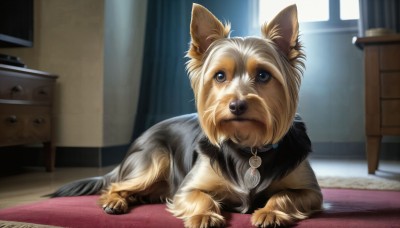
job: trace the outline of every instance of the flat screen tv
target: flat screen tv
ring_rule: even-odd
[[[0,0],[0,47],[33,47],[33,0]]]

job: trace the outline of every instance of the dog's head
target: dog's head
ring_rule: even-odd
[[[195,97],[200,123],[204,132],[213,144],[218,145],[226,140],[230,140],[242,146],[257,147],[267,144],[276,143],[285,135],[292,123],[296,111],[303,64],[304,54],[298,39],[298,30],[297,9],[295,5],[290,6],[281,11],[275,18],[261,27],[263,38],[251,37],[229,37],[230,25],[221,23],[214,15],[201,5],[193,4],[190,34],[191,32],[191,43],[187,56],[191,59],[186,63]]]

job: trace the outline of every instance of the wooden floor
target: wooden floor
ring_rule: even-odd
[[[83,178],[102,175],[112,170],[114,167],[98,168],[56,168],[55,172],[49,173],[45,172],[44,168],[38,167],[34,168],[25,168],[19,173],[6,176],[0,177],[0,208],[4,208],[46,199],[43,195],[49,194],[62,185],[71,181]],[[312,159],[311,164],[317,175],[324,176],[349,176],[368,177],[366,161],[350,160],[322,160]],[[381,161],[380,168],[376,175],[383,178],[400,181],[400,162]]]
[[[45,168],[38,167],[33,168],[25,168],[18,173],[7,176],[0,177],[0,208],[4,208],[8,207],[37,201],[46,199],[43,195],[49,194],[62,185],[71,181],[83,178],[102,175],[112,170],[113,167],[101,168],[57,168],[53,173],[45,172]]]

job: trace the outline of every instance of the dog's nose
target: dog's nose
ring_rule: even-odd
[[[232,114],[237,115],[241,115],[246,112],[246,111],[248,107],[247,102],[244,100],[234,100],[229,103],[229,108]]]

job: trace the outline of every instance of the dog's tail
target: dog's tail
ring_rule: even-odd
[[[68,183],[62,186],[57,190],[50,194],[44,196],[46,197],[55,197],[74,196],[91,195],[98,194],[102,190],[106,188],[110,183],[116,181],[118,177],[119,166],[115,168],[115,169],[103,176],[94,177],[73,181],[75,182]]]

